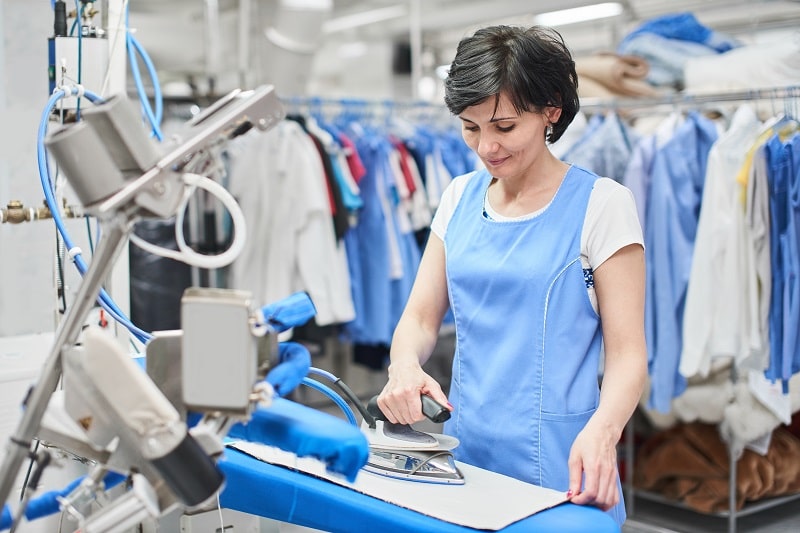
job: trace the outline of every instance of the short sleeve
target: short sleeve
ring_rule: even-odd
[[[444,241],[446,231],[450,220],[459,202],[469,180],[476,172],[472,172],[455,178],[450,182],[443,193],[431,223],[431,232]]]
[[[633,244],[639,244],[644,247],[643,234],[632,192],[626,187],[610,178],[599,178],[595,183],[587,208],[582,235],[581,244],[582,254],[592,269],[596,269],[623,247]]]

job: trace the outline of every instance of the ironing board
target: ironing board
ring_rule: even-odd
[[[318,478],[264,462],[235,449],[227,448],[224,457],[218,463],[226,477],[226,486],[220,497],[222,507],[280,521],[332,532],[377,531],[384,533],[434,532],[451,533],[462,533],[475,530],[439,520],[380,500]],[[617,533],[620,529],[613,520],[599,509],[566,503],[528,517],[499,531],[506,533],[542,532],[574,532]]]

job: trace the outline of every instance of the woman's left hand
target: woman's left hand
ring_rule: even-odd
[[[609,510],[619,503],[620,499],[618,484],[618,472],[616,446],[617,441],[613,436],[613,432],[606,430],[592,419],[578,435],[571,448],[568,464],[569,468],[569,491],[570,501],[575,504],[596,506],[605,511]]]

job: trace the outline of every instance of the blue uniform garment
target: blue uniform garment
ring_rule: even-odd
[[[439,135],[436,139],[440,144],[442,160],[444,164],[451,176],[457,176],[462,175],[474,170],[477,162],[475,154],[465,143],[461,135],[460,131],[448,130]]]
[[[398,213],[399,195],[389,162],[390,155],[394,149],[384,134],[367,127],[362,135],[353,137],[358,151],[367,172],[359,184],[364,206],[359,212],[358,223],[345,236],[346,249],[351,271],[352,292],[356,318],[345,326],[352,343],[375,346],[380,345],[389,345],[394,330],[407,300],[418,267],[421,254],[413,232],[402,232],[398,223]],[[392,232],[398,246],[403,275],[392,277],[390,265],[390,247],[388,230]],[[384,204],[388,205],[388,211],[384,210]]]
[[[630,189],[634,197],[637,208],[637,213],[642,225],[643,229],[646,222],[647,202],[647,192],[650,186],[650,179],[652,172],[652,163],[656,149],[657,141],[655,134],[642,137],[632,149],[631,158],[625,171],[621,183]]]
[[[381,203],[381,196],[383,192],[380,139],[370,135],[362,135],[354,138],[357,149],[367,172],[360,181],[359,185],[364,205],[360,212],[357,225],[351,229],[345,237],[348,259],[351,266],[351,283],[355,288],[353,293],[356,319],[346,325],[346,329],[352,341],[370,344],[389,343],[391,336],[390,315],[388,303],[390,299],[389,252],[384,214]]]
[[[794,304],[792,310],[792,329],[794,337],[790,356],[784,362],[783,366],[784,384],[788,393],[788,381],[795,373],[800,372],[800,331],[797,326],[800,322],[800,135],[794,134],[788,142],[791,160],[790,175],[792,182],[792,191],[791,195],[794,237],[792,241],[793,255]]]
[[[685,302],[709,152],[718,135],[716,124],[696,113],[690,113],[683,124],[677,127],[674,135],[654,156],[650,188],[647,201],[647,219],[645,227],[646,281],[645,323],[651,391],[648,406],[664,413],[671,411],[671,400],[685,390],[686,380],[678,371],[682,346],[682,328]]]
[[[456,347],[449,398],[454,407],[452,418],[445,425],[444,431],[461,440],[454,453],[458,460],[546,487],[565,491],[569,488],[568,457],[572,443],[596,409],[599,401],[598,366],[601,341],[600,321],[589,300],[580,259],[581,235],[588,201],[597,175],[572,165],[550,205],[539,216],[523,221],[501,222],[490,220],[483,215],[483,202],[491,177],[484,169],[471,178],[451,218],[444,239],[448,288],[456,325]],[[610,512],[619,524],[625,519],[624,506],[622,502]]]
[[[793,194],[791,148],[791,143],[783,143],[777,135],[769,139],[765,146],[768,168],[770,212],[770,248],[772,268],[772,287],[769,316],[770,330],[770,363],[765,375],[770,379],[787,379],[791,376],[784,377],[784,362],[792,357],[793,348],[792,344],[796,344],[796,332],[798,316],[792,312],[793,295],[796,291],[797,259],[797,248],[791,195]]]
[[[399,197],[393,174],[389,163],[391,154],[395,149],[387,138],[383,138],[380,144],[380,157],[378,162],[381,167],[380,177],[384,182],[385,189],[391,191],[391,214],[392,218],[391,231],[393,231],[398,244],[402,265],[402,275],[390,280],[390,298],[386,303],[388,310],[388,325],[390,332],[396,327],[409,296],[416,274],[420,259],[420,250],[410,225],[404,233],[398,221],[398,211]],[[423,190],[418,192],[423,195]]]
[[[561,159],[567,161],[566,157],[571,153],[582,149],[582,145],[585,143],[590,142],[596,132],[602,125],[605,120],[605,115],[599,113],[591,116],[588,120],[586,126],[581,134],[575,142],[564,153]]]
[[[770,254],[772,273],[769,319],[770,362],[765,374],[767,378],[774,380],[779,378],[783,344],[783,316],[784,276],[783,244],[785,240],[786,227],[788,222],[787,217],[788,190],[789,186],[784,173],[779,171],[781,167],[780,163],[783,153],[783,146],[778,136],[774,135],[764,144],[764,153],[767,161],[770,211]]]
[[[602,121],[593,126],[588,134],[583,135],[579,141],[565,153],[562,159],[567,162],[583,167],[601,176],[612,178],[616,181],[621,182],[631,157],[633,146],[638,140],[638,135],[628,126],[622,122],[617,114],[612,112],[606,115]]]
[[[406,140],[406,145],[409,152],[412,156],[419,172],[423,185],[427,185],[427,172],[425,162],[426,157],[432,152],[432,143],[431,136],[426,132],[426,128],[420,125],[416,128],[413,136]]]

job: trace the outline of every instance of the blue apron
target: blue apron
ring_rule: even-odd
[[[549,206],[538,216],[526,220],[497,222],[483,215],[484,199],[492,177],[484,170],[478,171],[468,183],[448,225],[445,236],[446,270],[450,302],[456,325],[456,346],[449,399],[455,409],[452,417],[445,425],[444,432],[461,440],[455,454],[460,461],[542,486],[565,491],[569,488],[568,457],[572,443],[596,409],[599,401],[598,366],[601,343],[600,320],[589,299],[580,258],[581,235],[588,201],[597,176],[573,164]],[[610,512],[620,525],[626,517],[622,502]]]

